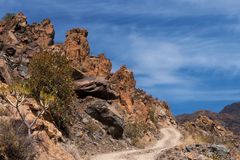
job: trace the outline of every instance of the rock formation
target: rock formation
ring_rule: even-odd
[[[93,57],[90,52],[90,46],[87,39],[88,33],[87,29],[75,28],[68,31],[64,43],[54,44],[54,36],[55,32],[52,24],[50,20],[46,19],[39,23],[28,24],[26,16],[22,13],[18,13],[12,18],[6,20],[0,21],[0,81],[9,85],[11,85],[14,79],[19,78],[23,80],[29,78],[28,67],[29,63],[34,55],[49,52],[55,53],[56,55],[63,54],[70,60],[73,70],[74,88],[76,92],[77,98],[74,109],[75,119],[72,125],[68,126],[69,134],[67,137],[62,134],[59,129],[55,127],[54,123],[48,116],[44,116],[39,119],[33,129],[33,139],[40,142],[34,145],[37,152],[34,159],[79,159],[79,155],[85,157],[90,154],[105,151],[118,150],[133,146],[132,143],[125,134],[125,127],[129,124],[135,123],[144,124],[149,127],[144,129],[143,136],[148,139],[159,138],[159,128],[166,126],[176,125],[175,120],[171,113],[167,104],[148,95],[143,91],[136,88],[136,83],[133,73],[126,66],[122,66],[117,72],[111,74],[112,66],[111,61],[102,54]],[[21,112],[31,121],[39,111],[38,104],[29,98],[22,107]],[[20,121],[20,117],[14,113],[9,113],[8,119],[18,121]],[[2,101],[1,108],[7,105],[7,102]],[[69,152],[69,147],[77,151],[74,153]],[[145,132],[148,128],[150,130]]]
[[[12,18],[0,21],[0,85],[9,86],[17,79],[25,80],[29,78],[28,66],[33,56],[45,52],[55,53],[57,57],[61,54],[66,56],[70,61],[73,70],[74,88],[77,98],[74,103],[73,112],[74,121],[67,126],[68,134],[63,134],[53,121],[50,112],[39,118],[32,129],[32,147],[35,160],[69,160],[87,158],[92,154],[132,148],[137,145],[142,147],[155,140],[160,137],[159,129],[166,127],[173,126],[177,127],[177,124],[166,102],[157,99],[149,95],[141,89],[136,88],[136,83],[133,72],[124,65],[114,73],[111,72],[113,63],[102,54],[95,56],[91,55],[90,49],[90,45],[87,38],[88,32],[86,29],[76,28],[69,30],[66,35],[66,40],[62,43],[54,44],[54,36],[55,32],[52,24],[50,20],[46,19],[39,23],[28,24],[26,16],[22,13],[18,13]],[[190,115],[177,116],[178,126],[184,135],[186,141],[190,137],[191,143],[183,144],[182,148],[177,147],[163,152],[159,159],[169,158],[202,159],[219,154],[226,159],[239,156],[238,152],[233,152],[233,149],[239,148],[239,137],[235,135],[240,132],[239,125],[239,102],[224,108],[220,113],[216,113],[207,111],[200,111]],[[0,95],[0,122],[11,121],[12,128],[21,125],[21,118],[11,106]],[[40,110],[39,104],[33,99],[28,98],[22,104],[20,112],[26,116],[27,121],[31,121],[36,118]],[[129,137],[129,131],[134,132],[133,136],[137,135],[140,137]],[[227,146],[232,146],[230,151],[220,144]],[[0,158],[4,159],[6,156],[2,154],[0,149]],[[21,136],[26,134],[24,129],[21,129]],[[8,96],[12,96],[9,91]],[[197,144],[203,142],[205,144]],[[214,145],[210,143],[218,143]]]
[[[234,103],[234,104],[226,106],[223,110],[218,113],[213,112],[209,111],[198,111],[192,114],[188,114],[180,115],[176,117],[178,123],[182,128],[183,132],[185,132],[185,135],[190,143],[204,144],[208,144],[208,145],[199,145],[203,150],[208,151],[204,153],[208,157],[205,158],[213,158],[215,157],[211,157],[213,153],[209,153],[209,149],[209,144],[213,144],[221,145],[229,150],[228,152],[221,156],[219,154],[213,155],[219,159],[234,159],[238,160],[240,157],[240,149],[239,151],[240,146],[239,131],[238,133],[239,127],[239,103]],[[188,152],[192,157],[202,155],[203,152],[194,153],[190,153],[199,148],[195,148]],[[178,151],[178,154],[185,152],[184,150]],[[224,156],[228,156],[226,157],[224,158]]]
[[[219,113],[217,113],[209,111],[198,111],[192,114],[186,114],[180,115],[176,117],[177,121],[181,124],[186,122],[189,121],[193,121],[197,119],[197,117],[202,116],[206,116],[215,121],[217,121],[226,128],[233,132],[233,133],[238,135],[240,130],[240,103],[233,103],[233,104],[225,106]]]

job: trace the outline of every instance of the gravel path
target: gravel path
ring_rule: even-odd
[[[181,140],[181,135],[179,131],[177,129],[170,127],[172,128],[165,128],[161,129],[162,135],[163,133],[163,138],[160,140],[153,146],[149,148],[144,149],[132,150],[123,151],[119,152],[115,152],[104,154],[102,154],[96,155],[90,158],[90,160],[154,160],[156,159],[158,154],[160,154],[163,150],[172,148],[180,144],[181,143],[180,138]]]

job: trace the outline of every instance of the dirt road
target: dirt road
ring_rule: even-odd
[[[132,150],[117,152],[111,152],[113,153],[95,155],[95,156],[90,159],[93,160],[155,160],[156,156],[162,151],[166,149],[168,149],[180,144],[181,143],[180,138],[181,140],[181,135],[179,131],[177,129],[173,128],[164,128],[160,130],[163,135],[163,138],[157,142],[154,146],[149,148],[136,150]]]

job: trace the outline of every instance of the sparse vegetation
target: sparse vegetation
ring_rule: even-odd
[[[86,129],[92,134],[95,132],[99,132],[100,130],[99,126],[92,121],[91,121],[85,125]]]
[[[201,134],[197,134],[193,136],[193,138],[196,144],[197,143],[203,143],[204,144],[209,143],[213,143],[213,140],[210,138],[213,138],[209,136],[205,136]]]
[[[209,156],[208,157],[213,160],[224,160],[225,158],[220,155],[216,153],[214,153]]]
[[[2,20],[6,21],[9,20],[13,19],[13,17],[17,14],[13,13],[6,13],[2,18]]]
[[[143,137],[148,128],[147,124],[143,122],[131,122],[127,123],[124,130],[124,135],[125,133],[126,137],[130,138],[132,141],[134,145],[138,140],[139,139]]]
[[[28,81],[29,88],[31,88],[31,93],[34,98],[40,101],[42,95],[48,96],[49,95],[55,97],[54,104],[53,102],[53,107],[50,107],[50,111],[58,128],[62,130],[62,131],[66,131],[67,124],[71,122],[71,115],[73,103],[75,97],[73,87],[73,81],[71,76],[72,74],[72,69],[70,66],[70,62],[68,61],[66,56],[59,54],[55,53],[51,53],[43,52],[45,53],[38,54],[32,59],[29,66],[29,70],[31,75],[30,79]]]
[[[6,109],[7,108],[5,108],[1,106],[0,107],[0,116],[8,116],[9,115]]]
[[[195,134],[193,137],[193,138],[195,141],[195,143],[199,143],[208,144],[206,143],[211,144],[221,144],[223,143],[222,139],[213,135],[206,135],[202,134],[198,133],[200,134]]]
[[[25,135],[21,135],[17,134],[16,129],[15,129],[13,124],[9,121],[5,121],[1,120],[0,123],[0,157],[4,159],[13,160],[25,160],[30,157],[33,153],[32,144],[31,139],[30,139]]]
[[[151,108],[150,106],[149,112],[149,116],[151,121],[156,125],[157,125],[158,121],[156,114],[156,109],[153,105]]]
[[[21,110],[20,108],[25,101],[27,96],[29,95],[30,91],[25,85],[21,83],[18,83],[11,86],[12,87],[7,87],[7,88],[1,85],[0,89],[1,91],[0,95],[14,108],[15,108],[20,117],[22,121],[22,123],[19,127],[18,130],[23,126],[21,125],[24,124],[26,128],[27,127],[29,137],[31,136],[32,128],[36,123],[39,118],[48,110],[49,106],[54,100],[50,94],[49,96],[43,95],[41,94],[40,106],[43,108],[41,110],[37,115],[32,121],[26,120],[26,116],[19,110]],[[12,97],[13,98],[9,98],[7,93],[11,93]]]

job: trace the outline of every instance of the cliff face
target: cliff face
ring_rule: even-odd
[[[49,19],[44,19],[40,24],[35,23],[31,25],[28,24],[26,18],[23,13],[19,13],[11,19],[4,21],[0,21],[0,52],[2,64],[6,62],[7,66],[1,65],[1,76],[4,81],[10,83],[12,78],[16,77],[27,78],[27,66],[31,57],[50,45],[53,45],[54,33],[53,25],[51,23]]]
[[[35,134],[39,136],[42,143],[52,148],[49,152],[60,156],[66,152],[66,159],[71,159],[71,156],[64,146],[69,145],[75,146],[81,155],[124,148],[133,144],[126,137],[126,126],[132,123],[143,124],[149,129],[143,131],[143,137],[147,137],[151,140],[158,138],[158,129],[162,127],[176,125],[175,121],[166,103],[158,100],[148,95],[143,91],[136,88],[136,83],[133,72],[129,70],[126,66],[122,66],[117,72],[111,73],[112,62],[102,54],[96,56],[90,55],[90,45],[87,39],[88,33],[86,29],[77,28],[67,31],[65,43],[54,44],[54,29],[50,20],[46,19],[39,23],[28,24],[26,17],[23,13],[18,13],[13,18],[0,22],[0,80],[4,83],[10,85],[15,78],[25,79],[29,77],[28,69],[28,65],[34,55],[39,54],[46,51],[55,53],[56,55],[65,54],[71,62],[74,69],[74,84],[76,93],[78,98],[75,104],[76,118],[76,122],[71,126],[69,126],[69,136],[66,143],[59,143],[57,136],[61,133],[52,123],[49,125],[53,125],[55,132],[49,135],[47,130],[43,130],[38,126]],[[38,159],[49,159],[47,152],[43,157]],[[33,114],[34,109],[29,109],[29,114]],[[45,150],[39,149],[39,152],[45,153]],[[3,102],[0,106],[1,107],[7,102]],[[45,123],[44,117],[40,120]],[[20,119],[16,114],[15,118]],[[12,116],[7,117],[12,119]],[[29,103],[33,101],[28,100]]]

